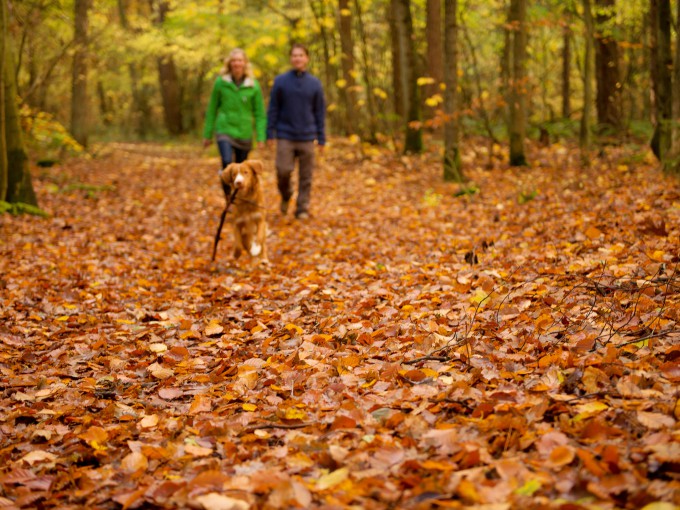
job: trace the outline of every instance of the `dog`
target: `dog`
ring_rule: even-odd
[[[263,172],[263,163],[258,160],[247,160],[241,163],[231,163],[223,171],[220,176],[224,185],[232,190],[234,214],[233,218],[234,244],[233,258],[238,259],[244,251],[263,264],[268,264],[266,245],[267,228],[266,215],[264,204],[264,196],[261,183],[261,176]]]

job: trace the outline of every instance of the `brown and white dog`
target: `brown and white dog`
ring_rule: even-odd
[[[264,197],[261,182],[261,175],[263,171],[263,163],[258,160],[247,160],[241,163],[233,163],[228,165],[221,174],[221,180],[232,188],[232,195],[236,191],[235,199],[233,203],[234,211],[233,223],[234,231],[234,258],[238,259],[244,250],[262,263],[268,263],[265,241],[267,234],[266,211],[264,205]]]

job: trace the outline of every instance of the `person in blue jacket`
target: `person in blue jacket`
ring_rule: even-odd
[[[281,196],[280,210],[283,215],[287,214],[289,202],[293,194],[292,177],[296,160],[298,161],[298,194],[296,202],[295,215],[298,219],[308,219],[315,157],[315,144],[321,152],[326,142],[325,135],[325,98],[320,80],[308,72],[309,55],[306,46],[297,43],[292,45],[290,53],[291,70],[276,77],[271,92],[267,115],[267,144],[272,145],[276,139],[276,163],[278,189]]]
[[[204,137],[204,147],[209,146],[213,137],[215,137],[221,157],[221,171],[232,162],[239,163],[246,160],[253,147],[253,139],[263,143],[266,139],[266,120],[263,97],[259,83],[252,75],[249,62],[243,49],[237,48],[231,51],[219,75],[215,81],[206,113],[203,133]],[[223,184],[227,197],[231,191]]]

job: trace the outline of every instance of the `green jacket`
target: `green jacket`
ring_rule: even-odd
[[[227,74],[216,78],[206,113],[204,128],[204,139],[211,139],[216,134],[225,134],[235,139],[248,140],[253,140],[253,128],[256,133],[256,140],[262,142],[266,141],[266,119],[261,88],[258,82],[253,78],[247,76],[239,88],[232,81],[231,75]]]

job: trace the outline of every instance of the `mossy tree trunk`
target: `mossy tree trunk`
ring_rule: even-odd
[[[4,49],[3,87],[4,99],[3,103],[4,111],[3,117],[5,129],[4,138],[7,167],[7,187],[4,200],[11,203],[23,203],[37,206],[37,199],[32,184],[28,159],[23,142],[18,109],[13,56],[6,43]]]

